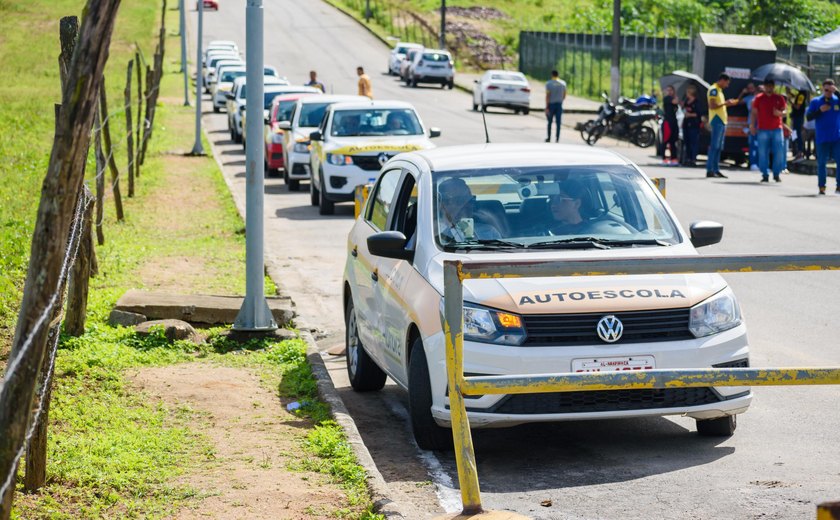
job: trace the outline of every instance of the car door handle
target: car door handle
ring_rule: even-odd
[[[378,273],[377,271],[373,271],[371,274],[371,278],[374,282],[378,282]]]
[[[358,246],[354,246],[352,250],[351,249],[351,254],[354,258],[358,256]]]

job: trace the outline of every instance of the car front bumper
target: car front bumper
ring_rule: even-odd
[[[354,200],[356,186],[363,185],[374,182],[379,177],[379,170],[366,170],[354,164],[350,165],[343,165],[339,166],[324,162],[323,165],[323,172],[324,176],[321,188],[326,198],[331,201],[338,202]]]
[[[465,396],[470,424],[475,427],[501,427],[536,422],[674,415],[686,415],[693,418],[706,419],[742,413],[750,406],[752,395],[749,387],[714,387],[710,388],[672,388],[660,390],[622,390],[506,395]],[[653,356],[656,369],[708,368],[718,364],[747,359],[749,352],[745,328],[743,324],[733,329],[705,338],[677,341],[560,347],[512,347],[464,341],[464,373],[470,375],[524,375],[570,373],[573,359],[639,356]],[[444,426],[450,425],[450,419],[445,356],[444,335],[440,333],[424,340],[429,361],[433,403],[432,413],[438,423]]]
[[[288,153],[288,175],[290,179],[305,180],[310,178],[310,158],[309,153],[295,152]]]

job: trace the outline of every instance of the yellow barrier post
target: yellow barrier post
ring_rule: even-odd
[[[818,505],[817,512],[817,520],[840,520],[840,502],[827,502]]]
[[[354,192],[354,218],[358,218],[362,212],[365,206],[372,184],[367,184],[363,185],[357,185]]]
[[[664,178],[651,178],[651,180],[660,192],[664,199],[666,196],[666,179]]]

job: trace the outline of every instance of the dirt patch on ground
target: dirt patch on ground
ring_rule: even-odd
[[[265,389],[255,375],[244,369],[229,368],[202,363],[190,363],[166,367],[145,368],[129,376],[137,388],[173,407],[188,406],[206,416],[207,420],[193,425],[193,430],[209,439],[215,450],[206,466],[188,472],[179,483],[191,486],[207,497],[173,516],[179,519],[218,518],[315,519],[335,518],[333,511],[347,502],[343,492],[327,482],[323,475],[289,470],[287,464],[299,459],[300,442],[310,425],[285,410],[278,398]]]
[[[145,289],[164,289],[168,292],[187,293],[194,292],[196,287],[201,287],[201,280],[214,275],[202,258],[192,257],[154,257],[142,265],[137,274]]]

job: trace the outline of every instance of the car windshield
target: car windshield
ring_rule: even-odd
[[[322,120],[325,112],[330,103],[308,103],[302,105],[301,112],[298,123],[298,127],[318,127]]]
[[[450,58],[447,54],[437,53],[425,53],[421,56],[423,61],[438,62],[449,62]]]
[[[296,103],[295,99],[288,101],[282,101],[278,103],[278,109],[276,115],[275,121],[289,121]]]
[[[395,109],[388,109],[372,108],[370,109],[348,110],[336,111],[333,117],[331,135],[336,136],[387,136],[410,135],[422,135],[423,131],[416,114],[414,110],[401,108]]]
[[[240,77],[245,76],[246,72],[245,70],[240,70],[236,71],[227,71],[223,73],[219,81],[223,83],[226,82],[232,82],[236,78]]]
[[[600,166],[539,167],[466,170],[434,173],[435,232],[438,243],[446,250],[552,249],[651,246],[665,246],[680,243],[680,236],[664,205],[641,173],[626,164]]]

